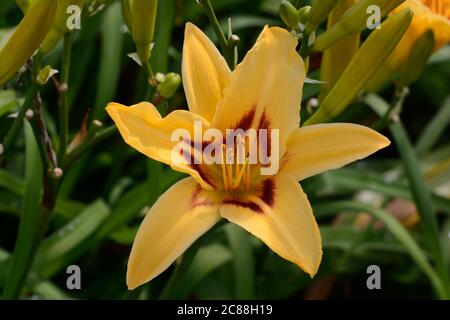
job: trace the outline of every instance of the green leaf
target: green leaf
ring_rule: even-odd
[[[385,210],[375,208],[369,205],[351,201],[338,201],[334,202],[324,203],[314,206],[314,212],[322,216],[333,214],[337,212],[347,210],[355,212],[367,212],[383,222],[386,227],[403,245],[417,265],[427,276],[435,289],[437,294],[442,298],[446,298],[446,294],[444,286],[433,267],[429,263],[425,254],[408,231],[403,226],[398,220]]]
[[[106,9],[101,28],[102,38],[100,56],[100,64],[98,76],[98,83],[97,94],[92,114],[92,118],[100,120],[104,119],[106,114],[104,109],[107,103],[113,100],[117,89],[120,71],[123,47],[123,35],[121,28],[123,21],[121,11],[121,6],[119,2],[115,2]]]
[[[187,299],[189,295],[201,282],[205,277],[213,271],[231,260],[232,256],[228,249],[226,249],[223,245],[217,244],[213,244],[203,247],[198,250],[192,262],[186,272],[178,278],[172,287],[170,294],[167,298],[174,299]]]
[[[36,236],[36,227],[38,223],[41,210],[40,205],[42,186],[42,176],[43,168],[37,144],[30,124],[26,121],[24,126],[25,130],[25,141],[26,145],[25,158],[25,172],[26,178],[21,217],[17,239],[12,259],[3,294],[4,299],[14,299],[19,295],[32,261],[33,251],[35,250]]]
[[[255,264],[251,244],[249,239],[250,235],[242,228],[234,224],[228,224],[224,228],[230,247],[233,258],[235,289],[235,299],[254,299],[254,293],[255,273],[254,266]]]
[[[74,219],[60,229],[56,231],[44,240],[37,254],[34,266],[34,269],[41,275],[45,277],[49,277],[68,265],[80,256],[80,251],[84,251],[83,244],[90,239],[97,232],[99,228],[110,214],[109,209],[102,200],[98,200],[89,206]]]
[[[428,123],[425,129],[419,139],[416,145],[415,149],[419,156],[422,156],[428,152],[436,143],[448,127],[450,123],[450,97],[448,97],[441,108],[435,115],[432,120]]]

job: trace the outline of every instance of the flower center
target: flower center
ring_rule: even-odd
[[[423,3],[431,9],[433,13],[435,13],[445,17],[450,20],[450,1],[448,0],[421,0],[422,2]]]
[[[223,144],[221,146],[221,153],[222,159],[221,163],[223,186],[226,191],[231,191],[239,189],[248,190],[250,186],[250,169],[251,165],[249,159],[245,146],[244,139],[238,136],[236,148],[230,148]]]

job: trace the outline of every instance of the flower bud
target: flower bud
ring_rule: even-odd
[[[314,1],[312,5],[308,20],[306,24],[305,28],[308,33],[315,31],[318,26],[325,20],[338,1],[334,0],[322,0],[318,1]]]
[[[69,16],[68,9],[71,6],[76,6],[81,9],[83,6],[84,0],[61,0],[59,2],[54,22],[51,30],[44,40],[40,48],[42,52],[46,53],[53,49],[66,32],[68,32],[68,20]]]
[[[304,24],[308,21],[310,14],[311,10],[311,6],[304,6],[298,10],[298,19],[300,23]]]
[[[168,73],[165,77],[164,81],[157,86],[157,89],[160,95],[164,98],[169,98],[173,96],[180,85],[181,83],[181,78],[179,74],[175,73]]]
[[[350,63],[359,48],[360,42],[360,33],[355,33],[344,38],[338,41],[334,44],[324,51],[320,71],[320,80],[324,82],[321,86],[321,92],[319,96],[319,100],[322,101],[340,77]],[[340,0],[336,5],[329,15],[327,29],[331,28],[339,21],[342,16],[349,8],[355,4],[357,0]]]
[[[428,30],[421,36],[417,39],[412,48],[406,62],[402,66],[400,69],[400,77],[398,85],[401,87],[409,86],[410,84],[418,79],[429,58],[431,55],[435,46],[435,39],[434,34],[432,30]]]
[[[322,34],[317,38],[313,48],[314,51],[323,51],[337,41],[345,37],[345,36],[363,31],[367,26],[368,20],[370,17],[368,13],[368,8],[372,6],[379,7],[381,16],[380,19],[384,17],[406,0],[359,0],[356,4],[351,7],[333,27]]]
[[[8,41],[0,52],[0,85],[2,85],[10,79],[25,63],[35,52],[51,28],[56,11],[58,1],[50,0],[34,0],[24,17]]]
[[[293,29],[297,28],[299,20],[298,17],[298,12],[296,8],[295,8],[293,4],[286,0],[283,0],[280,5],[279,10],[279,14],[281,18],[286,25],[292,29]]]
[[[151,55],[151,46],[153,38],[155,23],[156,19],[158,0],[133,0],[131,15],[132,21],[132,35],[137,48],[137,52],[140,59],[144,64],[147,63]]]
[[[399,13],[391,16],[383,22],[380,29],[373,31],[358,51],[342,75],[324,99],[319,109],[306,123],[308,125],[315,124],[327,121],[339,115],[352,101],[367,84],[378,69],[389,56],[392,52],[404,34],[408,27],[413,15],[411,9],[405,9]]]

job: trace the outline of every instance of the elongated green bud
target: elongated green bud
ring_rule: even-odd
[[[410,84],[418,79],[424,68],[435,47],[435,39],[434,34],[432,30],[427,30],[424,34],[419,37],[414,44],[411,50],[407,60],[402,66],[400,70],[400,78],[398,84],[401,87],[409,86]]]
[[[167,73],[169,74],[165,75],[164,80],[157,87],[157,89],[160,95],[165,98],[169,98],[173,96],[180,85],[181,83],[181,78],[179,74],[175,73]]]
[[[0,52],[0,85],[2,85],[12,77],[25,63],[35,52],[51,28],[57,8],[57,1],[53,0],[35,0],[30,7],[15,31]]]
[[[338,41],[334,44],[324,51],[320,71],[320,79],[323,83],[321,86],[321,92],[319,96],[319,101],[323,101],[323,99],[328,93],[340,77],[350,63],[359,48],[360,42],[360,33],[355,33],[344,38]],[[332,28],[340,19],[347,10],[356,3],[357,0],[339,0],[331,12],[328,19],[328,29]]]
[[[305,28],[308,33],[312,32],[324,21],[325,21],[329,14],[336,4],[336,3],[340,1],[334,0],[323,0],[317,1],[313,1],[313,2],[309,16],[308,22],[306,24]]]
[[[81,10],[84,4],[84,0],[60,0],[58,6],[55,19],[51,30],[42,43],[40,48],[43,53],[47,52],[53,49],[65,33],[69,31],[69,27],[76,27],[72,26],[77,21],[70,21],[72,15],[75,20],[81,18],[77,15],[81,14]]]
[[[311,10],[311,6],[304,6],[298,10],[298,18],[300,23],[305,24],[309,18]]]
[[[133,0],[132,11],[132,32],[133,38],[137,48],[137,52],[140,59],[144,64],[150,59],[151,53],[151,44],[153,39],[157,10],[158,0]]]
[[[356,4],[351,7],[333,27],[317,37],[313,47],[313,51],[323,51],[337,41],[348,35],[363,31],[372,21],[371,16],[380,20],[406,0],[359,0]]]
[[[411,21],[413,14],[410,9],[405,9],[399,13],[391,16],[382,24],[380,29],[374,30],[358,51],[351,62],[335,85],[324,99],[320,106],[318,111],[306,122],[306,125],[315,124],[328,121],[337,116],[346,108],[366,85],[370,81],[372,76],[389,56],[396,46],[406,31]]]
[[[299,20],[298,13],[297,9],[296,9],[292,3],[286,0],[283,0],[280,5],[279,10],[279,14],[281,18],[286,25],[292,29],[293,29],[297,28]]]

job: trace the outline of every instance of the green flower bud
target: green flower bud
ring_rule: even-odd
[[[323,52],[323,56],[320,71],[320,80],[324,82],[321,86],[321,92],[319,96],[319,100],[322,101],[325,96],[331,89],[340,77],[350,63],[359,48],[360,42],[360,33],[355,33],[344,38],[338,41]],[[339,21],[342,16],[350,7],[354,5],[357,0],[340,0],[336,5],[329,15],[327,29],[331,28]]]
[[[313,51],[323,51],[337,41],[348,35],[363,31],[367,27],[370,17],[370,12],[367,10],[372,7],[378,7],[380,10],[380,19],[384,17],[406,0],[359,0],[356,4],[351,7],[333,27],[317,37],[313,47]]]
[[[151,44],[153,40],[154,30],[156,18],[158,1],[156,0],[133,0],[131,15],[132,21],[132,26],[131,30],[135,44],[136,44],[138,56],[144,65],[150,59],[151,53]]]
[[[310,14],[311,10],[311,6],[307,6],[300,8],[298,11],[298,19],[300,23],[304,24],[308,21]]]
[[[316,30],[317,27],[324,21],[325,21],[331,11],[334,7],[338,1],[334,0],[321,0],[319,1],[315,0],[312,5],[310,15],[305,27],[307,33],[310,33]]]
[[[53,49],[66,32],[68,32],[68,20],[69,16],[68,9],[71,6],[76,6],[82,9],[84,2],[84,0],[60,0],[58,6],[54,22],[51,30],[42,43],[40,48],[42,52],[46,53]]]
[[[298,27],[298,22],[299,22],[297,9],[293,6],[293,4],[286,0],[283,0],[280,5],[279,10],[279,14],[281,18],[286,25],[292,29],[294,29]]]
[[[35,52],[51,28],[55,15],[58,1],[52,0],[35,0],[30,7],[22,20],[16,29],[0,52],[0,85],[2,85],[10,79],[25,63]]]
[[[54,69],[49,65],[46,66],[40,70],[36,78],[36,82],[41,85],[42,85],[46,84],[51,77],[59,72],[58,70]]]
[[[360,91],[364,89],[373,76],[383,63],[387,59],[403,36],[411,21],[413,14],[410,9],[405,9],[399,13],[391,16],[383,22],[380,29],[373,31],[358,51],[342,75],[324,99],[319,109],[306,123],[308,125],[325,122],[339,115],[350,104]]]
[[[402,66],[400,70],[400,78],[398,84],[401,87],[405,87],[410,85],[410,84],[418,79],[424,68],[435,47],[435,39],[434,34],[432,30],[427,30],[424,34],[417,39],[412,48],[409,55],[407,60]]]
[[[168,73],[165,77],[164,81],[157,86],[157,89],[160,95],[164,98],[169,98],[173,96],[180,85],[181,83],[181,78],[179,74],[175,73]]]

